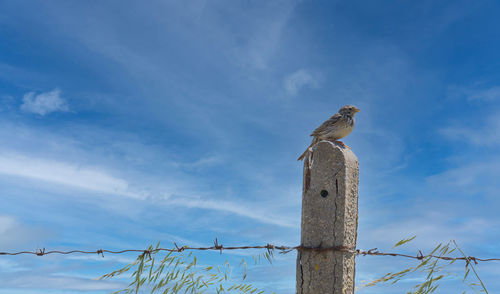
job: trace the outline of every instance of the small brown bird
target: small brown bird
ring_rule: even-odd
[[[303,160],[306,155],[311,148],[311,147],[322,140],[327,140],[334,141],[341,144],[345,147],[347,147],[344,143],[337,140],[345,137],[352,132],[355,122],[354,115],[361,111],[356,107],[351,105],[347,105],[342,107],[339,111],[323,123],[317,128],[313,132],[310,136],[314,136],[312,142],[310,145],[298,159],[299,160]]]

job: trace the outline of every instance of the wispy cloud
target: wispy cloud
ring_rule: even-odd
[[[247,31],[247,36],[241,41],[241,36],[235,35],[233,31],[230,35],[232,39],[232,43],[244,43],[241,45],[237,45],[232,49],[234,53],[236,63],[249,68],[261,70],[268,69],[272,60],[279,51],[282,41],[282,35],[286,26],[293,14],[295,7],[300,1],[268,1],[258,9],[254,9],[246,10],[244,15],[241,15],[238,19],[238,27],[245,26]],[[226,29],[221,27],[220,29]]]
[[[474,84],[470,86],[458,86],[454,85],[448,87],[448,96],[452,98],[462,98],[466,99],[471,102],[489,102],[500,101],[500,86],[495,85],[493,86],[485,86],[483,81]]]
[[[191,160],[176,161],[165,155],[164,150],[154,145],[143,144],[137,141],[137,137],[124,134],[115,136],[101,129],[87,128],[78,128],[78,137],[63,131],[65,135],[49,132],[39,127],[30,127],[8,123],[0,127],[0,135],[4,136],[8,142],[0,149],[0,175],[49,183],[49,186],[42,185],[38,188],[54,189],[59,192],[68,189],[78,189],[95,197],[111,195],[122,196],[131,200],[137,200],[175,206],[190,209],[204,209],[208,211],[220,211],[266,224],[270,224],[285,227],[294,227],[293,221],[289,221],[284,209],[269,213],[270,210],[257,208],[247,202],[221,200],[217,195],[221,193],[226,197],[230,197],[233,192],[229,189],[206,194],[205,184],[206,180],[201,181],[196,174],[201,170],[211,170],[225,162],[224,156],[219,155],[195,157]],[[92,142],[98,142],[106,148],[93,148]],[[149,171],[144,170],[144,163],[150,167]],[[114,158],[109,158],[108,154],[116,154]],[[125,209],[126,205],[117,209]],[[87,141],[91,137],[91,143]]]
[[[209,156],[198,159],[192,162],[171,162],[172,166],[181,168],[194,169],[200,169],[213,166],[221,163],[222,161],[222,156],[218,155],[211,155],[213,156]]]
[[[26,93],[23,97],[23,103],[20,107],[21,110],[25,112],[34,113],[43,116],[50,113],[59,111],[64,112],[69,110],[67,103],[61,96],[61,91],[57,88],[52,91],[38,94],[34,92],[30,92]]]
[[[94,192],[124,196],[133,199],[156,201],[169,205],[174,205],[189,208],[199,208],[209,210],[221,211],[252,219],[259,222],[284,227],[296,228],[298,224],[284,217],[277,215],[271,216],[264,211],[229,201],[221,201],[208,196],[202,198],[186,195],[176,197],[178,189],[196,196],[198,191],[191,191],[185,187],[178,187],[169,192],[165,192],[159,183],[149,183],[156,192],[143,192],[140,187],[133,189],[128,181],[96,167],[85,167],[75,163],[47,159],[43,159],[10,153],[0,153],[0,174],[19,177],[27,178]],[[166,196],[161,196],[161,190]]]
[[[130,191],[128,182],[126,180],[113,176],[106,172],[93,167],[83,167],[76,164],[25,156],[16,154],[5,154],[0,154],[0,174],[21,177],[49,182],[92,191],[112,194],[141,199],[145,198],[145,195],[135,192]]]
[[[497,175],[500,174],[500,158],[488,158],[488,160],[476,162],[464,163],[455,168],[451,168],[439,174],[434,175],[427,178],[427,184],[434,188],[448,192],[458,193],[462,195],[485,195],[496,196],[500,188]]]
[[[287,76],[284,80],[283,85],[285,89],[288,94],[293,96],[298,94],[298,93],[302,88],[307,87],[315,89],[319,88],[320,84],[320,80],[319,75],[313,73],[305,69],[301,69]]]
[[[460,125],[454,125],[446,127],[439,129],[439,132],[449,139],[453,140],[457,140],[479,146],[496,146],[500,145],[500,125],[499,114],[496,114],[489,117],[484,121],[482,125],[473,125],[464,123]]]
[[[294,228],[298,228],[299,224],[294,220],[285,218],[278,215],[272,215],[264,211],[240,204],[234,203],[235,202],[213,200],[201,199],[191,199],[193,198],[183,199],[176,198],[167,200],[169,204],[192,208],[197,208],[227,212],[252,219],[264,223],[285,227]]]
[[[489,88],[485,89],[470,91],[468,94],[467,92],[469,101],[470,100],[474,100],[491,101],[500,100],[500,86],[496,86]]]

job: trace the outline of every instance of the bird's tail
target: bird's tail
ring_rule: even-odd
[[[298,161],[302,161],[308,153],[310,151],[311,147],[317,143],[317,139],[315,138],[314,138],[311,143],[301,155],[298,159]]]

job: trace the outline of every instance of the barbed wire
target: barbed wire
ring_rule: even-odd
[[[219,251],[221,255],[224,250],[237,250],[260,249],[265,249],[269,251],[277,250],[280,254],[285,254],[295,250],[300,251],[312,251],[319,252],[332,251],[348,253],[365,256],[385,256],[402,257],[420,260],[428,258],[433,258],[450,261],[455,260],[463,260],[467,262],[473,261],[476,264],[481,261],[500,261],[500,258],[480,258],[472,256],[457,257],[445,256],[441,256],[430,254],[424,255],[420,249],[417,255],[411,255],[399,253],[385,252],[381,252],[376,248],[365,250],[357,249],[347,246],[315,247],[299,245],[300,246],[279,246],[271,244],[250,246],[230,246],[226,247],[220,244],[216,238],[213,246],[207,247],[197,247],[183,246],[179,247],[175,242],[174,247],[170,248],[140,249],[128,249],[116,251],[103,249],[99,249],[95,251],[74,250],[66,251],[54,250],[46,251],[45,248],[32,251],[6,252],[0,252],[0,255],[5,255],[12,256],[26,254],[41,256],[52,254],[60,254],[64,255],[80,253],[81,254],[97,254],[104,257],[104,253],[117,254],[135,252],[150,256],[152,253],[156,253],[161,251],[172,252],[182,252],[188,250],[211,251],[209,250]]]

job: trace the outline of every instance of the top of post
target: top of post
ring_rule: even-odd
[[[356,156],[353,152],[349,147],[340,145],[339,143],[326,140],[322,140],[313,146],[312,150],[313,148],[312,156],[314,160],[314,152],[319,150],[324,151],[333,151],[336,155],[337,156],[341,156],[345,158],[346,162],[358,162],[358,160]]]
[[[310,186],[311,169],[319,163],[325,166],[337,166],[341,165],[347,168],[358,168],[358,160],[356,156],[349,147],[345,147],[335,142],[323,140],[313,146],[304,161],[304,191],[308,190]]]

